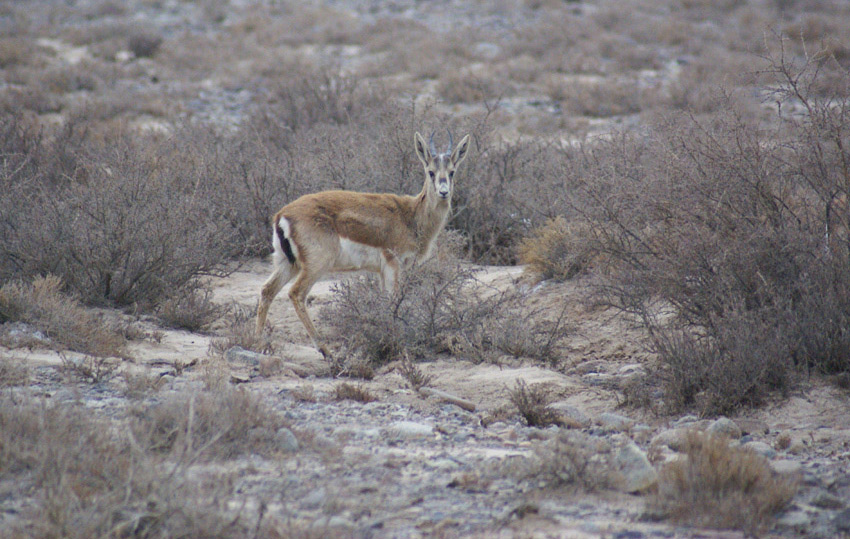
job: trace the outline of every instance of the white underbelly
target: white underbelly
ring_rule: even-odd
[[[383,256],[381,249],[356,242],[350,240],[345,238],[340,238],[340,247],[336,262],[333,269],[337,271],[345,271],[368,270],[377,272],[381,271]]]

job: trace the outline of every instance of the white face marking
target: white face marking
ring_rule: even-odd
[[[432,161],[432,165],[435,170],[429,168],[428,173],[431,178],[434,185],[435,191],[438,196],[443,199],[447,199],[451,194],[452,188],[451,184],[452,180],[449,169],[450,157],[449,153],[442,153],[433,157]]]
[[[335,270],[343,271],[368,270],[376,272],[380,272],[383,259],[383,255],[381,249],[373,247],[350,240],[346,238],[340,237],[340,248],[338,257],[334,265]]]

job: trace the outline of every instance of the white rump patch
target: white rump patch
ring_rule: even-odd
[[[380,272],[384,261],[383,254],[381,249],[353,241],[346,238],[340,237],[340,249],[334,269],[341,271],[369,270],[376,272]]]
[[[273,227],[273,241],[274,257],[276,265],[287,259],[283,250],[282,244],[277,232],[277,227]],[[281,217],[278,223],[284,235],[288,240],[291,236],[291,227],[289,222],[285,217]],[[298,249],[294,242],[289,239],[289,245],[293,255],[297,258],[298,256]]]

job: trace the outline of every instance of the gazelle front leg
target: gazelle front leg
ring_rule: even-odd
[[[382,286],[390,296],[391,295],[398,292],[399,286],[398,282],[400,266],[398,259],[390,250],[384,249],[382,252],[382,259],[380,276]]]

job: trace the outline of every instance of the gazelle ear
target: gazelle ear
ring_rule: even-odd
[[[422,162],[426,166],[428,166],[430,156],[428,147],[424,139],[419,132],[415,132],[414,142],[415,150],[418,157]]]
[[[462,162],[467,155],[469,146],[470,136],[468,133],[458,144],[451,155],[451,159],[452,163],[456,166]]]

